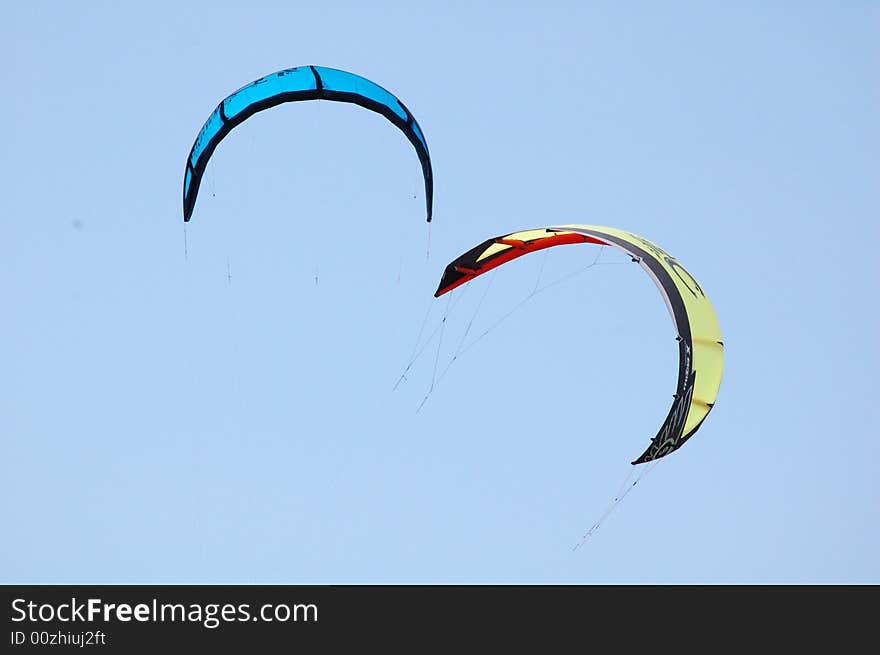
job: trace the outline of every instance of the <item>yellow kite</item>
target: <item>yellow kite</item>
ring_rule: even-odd
[[[723,343],[716,314],[703,288],[679,261],[651,241],[629,232],[615,228],[587,225],[566,225],[521,231],[489,239],[465,253],[447,266],[435,296],[440,296],[486,272],[525,254],[558,245],[584,243],[616,247],[628,253],[654,280],[665,300],[675,326],[680,355],[678,381],[673,404],[662,426],[645,452],[631,463],[639,464],[658,459],[676,450],[698,430],[714,405],[721,383],[723,364]]]

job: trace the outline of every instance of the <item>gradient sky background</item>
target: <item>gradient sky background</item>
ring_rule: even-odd
[[[878,583],[880,483],[873,468],[878,459],[878,199],[880,7],[872,2],[756,2],[720,3],[416,3],[13,3],[0,23],[3,146],[0,150],[0,294],[7,308],[0,326],[1,562],[2,582],[418,583]],[[604,250],[598,266],[566,278],[596,257],[593,246],[569,246],[523,258],[436,302],[432,296],[446,263],[487,237],[565,222],[622,227],[655,241],[687,265],[715,304],[726,346],[724,379],[715,409],[693,440],[650,471],[580,550],[571,549],[606,507],[667,414],[678,366],[671,320],[653,281],[625,258]],[[285,105],[255,116],[228,135],[209,164],[191,223],[182,223],[181,191],[185,160],[199,128],[221,98],[263,74],[310,63],[362,74],[397,94],[419,120],[430,146],[436,183],[434,221],[428,231],[419,163],[404,136],[382,117],[356,106],[320,101]],[[446,370],[452,357],[541,284],[553,282],[466,351]],[[423,321],[425,346],[396,391],[393,386],[412,358]]]

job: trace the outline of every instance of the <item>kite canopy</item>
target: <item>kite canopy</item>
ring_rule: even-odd
[[[723,343],[716,315],[710,302],[701,286],[679,261],[645,238],[616,228],[585,225],[566,225],[517,232],[489,239],[465,253],[447,266],[435,295],[440,296],[486,272],[528,253],[559,245],[583,243],[612,246],[623,250],[645,269],[657,285],[666,302],[675,326],[679,348],[679,370],[677,387],[673,404],[661,428],[645,452],[631,463],[638,464],[658,459],[676,450],[698,430],[714,405],[721,383],[723,364]]]
[[[382,87],[353,73],[319,66],[301,66],[272,73],[245,86],[223,100],[212,113],[200,131],[187,159],[183,191],[183,209],[184,221],[189,221],[193,212],[202,176],[212,154],[219,143],[233,128],[257,112],[288,102],[322,99],[356,104],[382,115],[399,128],[414,146],[423,170],[427,215],[427,221],[431,222],[433,187],[431,162],[425,138],[416,120],[400,100]]]

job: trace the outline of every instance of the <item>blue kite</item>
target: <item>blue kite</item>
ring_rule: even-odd
[[[352,103],[381,114],[400,129],[414,146],[423,170],[428,223],[432,218],[433,191],[432,168],[426,140],[415,118],[397,97],[373,82],[350,72],[318,66],[301,66],[275,72],[248,84],[226,98],[218,105],[199,132],[187,160],[183,191],[183,214],[185,223],[189,221],[193,212],[202,176],[212,154],[219,143],[232,129],[256,113],[283,103],[307,100],[327,100]]]

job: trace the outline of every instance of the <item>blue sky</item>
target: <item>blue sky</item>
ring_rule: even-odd
[[[8,307],[1,328],[0,427],[4,582],[465,583],[878,583],[878,412],[873,390],[878,364],[878,81],[880,9],[868,2],[616,3],[448,3],[429,8],[410,3],[143,3],[21,3],[10,8],[0,30],[6,135],[0,154],[0,294]],[[677,362],[671,320],[653,282],[624,258],[604,251],[599,265],[571,276],[596,256],[592,246],[570,246],[523,258],[437,302],[431,299],[446,263],[489,236],[565,222],[610,225],[648,237],[679,258],[703,285],[716,309],[726,344],[724,378],[715,409],[693,440],[650,471],[580,550],[571,548],[605,508],[666,415],[674,391]],[[419,162],[404,136],[381,117],[358,107],[322,101],[287,105],[256,115],[229,134],[208,165],[192,221],[183,227],[180,196],[186,156],[203,122],[222,97],[266,73],[310,63],[363,74],[398,95],[418,119],[430,146],[435,176],[434,221],[427,229]],[[451,359],[539,285],[559,281],[526,302],[448,366]],[[416,352],[421,352],[396,390],[392,388]]]

